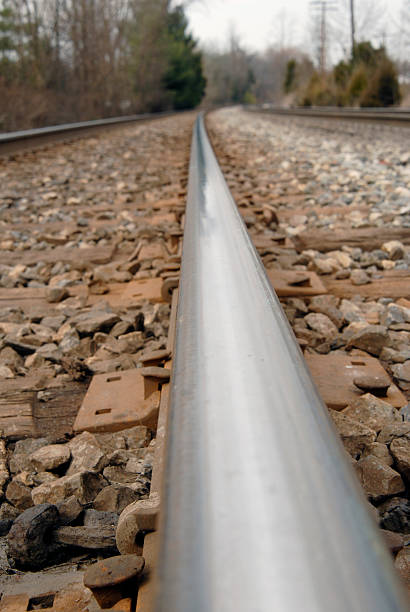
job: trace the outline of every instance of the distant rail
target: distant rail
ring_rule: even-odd
[[[155,612],[330,612],[403,612],[408,609],[385,544],[367,509],[365,499],[288,324],[220,170],[200,116],[195,125],[192,146],[172,379],[164,498],[161,505],[160,552]]]
[[[314,118],[343,120],[366,121],[394,125],[399,125],[403,127],[410,127],[410,108],[349,108],[327,107],[293,107],[295,108],[280,107],[269,104],[263,104],[261,105],[250,105],[245,107],[245,109],[252,112],[306,117]]]
[[[70,123],[28,130],[0,133],[0,156],[52,143],[75,137],[85,137],[99,129],[104,129],[113,127],[117,127],[123,124],[146,121],[161,118],[175,114],[174,112],[170,112],[152,113],[133,115],[111,118],[80,122]]]

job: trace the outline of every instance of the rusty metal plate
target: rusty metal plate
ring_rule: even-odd
[[[326,294],[327,290],[316,273],[305,271],[296,271],[271,269],[267,271],[268,277],[276,293],[279,297],[310,296]]]
[[[2,612],[25,612],[28,608],[30,597],[26,594],[11,595],[7,595],[2,598],[0,604],[0,608]]]
[[[360,390],[352,381],[359,375],[365,374],[376,377],[388,377],[387,373],[377,359],[369,356],[359,355],[351,355],[341,352],[335,352],[327,355],[305,354],[305,359],[323,400],[328,407],[335,410],[341,410],[362,395],[364,391]],[[398,409],[406,404],[406,398],[392,382],[386,395],[379,397]]]
[[[164,301],[161,294],[163,281],[163,278],[153,278],[151,279],[144,279],[132,281],[127,284],[122,294],[121,298],[123,303],[130,305],[134,302],[138,302],[142,300],[147,300],[155,303]]]
[[[94,376],[89,387],[75,421],[73,429],[75,433],[83,431],[96,432],[107,432],[117,431],[137,425],[145,425],[155,430],[159,407],[160,392],[156,390],[146,397],[144,378],[137,368],[125,371],[113,372]]]

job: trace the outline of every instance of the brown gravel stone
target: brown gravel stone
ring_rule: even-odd
[[[387,329],[383,326],[377,325],[369,325],[353,335],[349,342],[348,346],[363,350],[375,356],[379,356],[388,339]]]
[[[345,409],[343,410],[343,414],[354,420],[360,422],[375,431],[378,432],[388,425],[395,421],[401,423],[401,418],[400,414],[396,409],[386,402],[368,393],[362,396]]]
[[[350,418],[346,415],[334,410],[330,410],[329,413],[338,431],[344,446],[353,458],[355,458],[368,446],[376,440],[376,432],[361,423]]]
[[[382,462],[389,466],[393,466],[393,458],[389,452],[389,450],[386,445],[379,442],[374,442],[365,447],[362,454],[362,458],[369,456],[374,456],[378,458]]]
[[[391,468],[374,456],[368,456],[358,461],[355,467],[360,480],[365,492],[371,499],[376,501],[382,499],[387,496],[392,496],[405,490],[405,487],[400,474]]]
[[[390,451],[394,458],[397,464],[397,469],[408,479],[410,479],[410,442],[409,438],[401,437],[393,440],[390,445]]]
[[[70,449],[65,445],[59,444],[61,445],[51,445],[42,447],[33,453],[30,458],[33,465],[38,471],[46,471],[55,469],[68,462],[71,456]]]

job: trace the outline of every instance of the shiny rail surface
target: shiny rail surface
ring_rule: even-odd
[[[169,116],[176,113],[172,112],[163,112],[161,113],[151,113],[95,120],[58,125],[28,130],[0,133],[0,155],[8,154],[26,149],[32,147],[41,146],[50,142],[55,142],[63,140],[67,138],[86,136],[98,129],[107,129],[113,127],[117,127],[123,124],[138,122]]]
[[[252,112],[264,113],[276,115],[284,115],[344,120],[353,120],[373,122],[394,125],[399,125],[402,127],[410,127],[410,108],[348,108],[326,107],[299,107],[291,108],[279,107],[269,104],[246,106],[245,110]]]
[[[161,540],[155,612],[388,612],[408,610],[408,603],[395,575],[391,559],[366,506],[366,502],[320,398],[276,296],[271,287],[217,163],[200,116],[193,135],[173,371],[166,476],[160,534]]]

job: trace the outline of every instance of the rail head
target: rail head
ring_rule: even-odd
[[[390,558],[366,506],[366,502],[310,376],[279,303],[269,283],[215,159],[201,117],[197,120],[193,136],[173,371],[166,474],[162,511],[160,558],[155,612],[268,612],[275,610],[282,612],[397,612],[407,610],[407,601],[396,578]]]
[[[383,108],[323,107],[281,107],[268,103],[258,105],[250,105],[245,107],[247,111],[276,115],[283,115],[320,118],[325,119],[353,120],[399,125],[402,127],[410,127],[410,108],[389,107]]]
[[[0,133],[0,156],[44,145],[53,142],[57,142],[62,140],[87,136],[99,130],[119,127],[124,124],[147,121],[167,117],[176,113],[169,111],[158,113],[150,113],[117,117],[64,124],[26,130]]]

